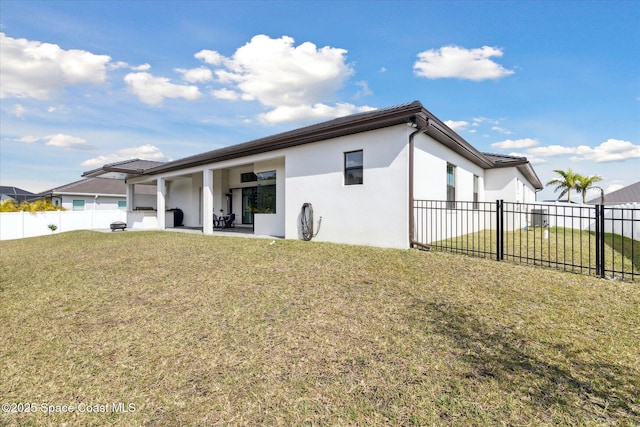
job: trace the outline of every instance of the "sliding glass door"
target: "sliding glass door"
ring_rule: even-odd
[[[253,224],[253,217],[257,207],[257,187],[246,187],[242,189],[242,224]]]

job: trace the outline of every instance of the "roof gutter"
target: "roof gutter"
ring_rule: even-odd
[[[418,128],[409,135],[409,158],[408,177],[409,181],[408,186],[408,199],[409,231],[408,229],[410,247],[418,247],[425,250],[430,250],[431,246],[426,244],[415,241],[414,236],[414,216],[413,212],[414,206],[414,157],[415,145],[414,140],[415,136],[426,131],[429,127],[429,119],[421,115],[416,115],[412,119],[408,124],[408,126]]]

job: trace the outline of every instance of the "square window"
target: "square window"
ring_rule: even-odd
[[[258,180],[257,176],[255,173],[251,172],[246,172],[248,173],[241,173],[241,183],[252,182],[254,182]]]
[[[73,200],[73,210],[76,211],[81,211],[85,209],[85,200]]]

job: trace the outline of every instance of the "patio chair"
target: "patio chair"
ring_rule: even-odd
[[[213,217],[213,228],[222,228],[223,226],[222,224],[223,220],[220,216],[219,218],[214,212]]]
[[[235,217],[235,213],[233,213],[228,216],[229,217],[224,218],[224,227],[227,228],[233,228],[234,226]]]

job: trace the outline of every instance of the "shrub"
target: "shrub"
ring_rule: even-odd
[[[20,211],[29,212],[54,211],[59,210],[67,210],[60,206],[56,206],[52,204],[49,200],[39,200],[31,202],[23,202],[18,206],[15,201],[10,199],[6,199],[0,203],[0,212],[16,212]]]
[[[1,202],[0,203],[0,212],[18,212],[19,210],[17,206],[13,200],[11,199],[6,199]]]

